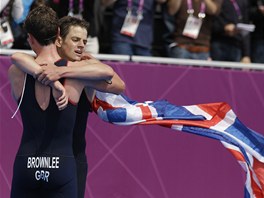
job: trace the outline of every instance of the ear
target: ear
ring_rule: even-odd
[[[62,37],[60,36],[58,36],[55,42],[55,43],[57,47],[61,47],[62,45]]]
[[[34,42],[34,37],[29,33],[27,34],[28,38],[29,39],[27,39],[30,44],[33,44]]]

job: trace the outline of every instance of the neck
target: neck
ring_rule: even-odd
[[[58,53],[56,47],[56,45],[55,44],[51,44],[47,46],[41,46],[36,52],[38,61],[39,60],[43,60],[45,62],[51,62],[53,63],[58,60],[61,59],[61,58]]]
[[[57,51],[60,57],[64,59],[67,59],[61,51],[60,48],[57,48]]]
[[[66,56],[60,48],[57,48],[57,51],[60,57],[63,59],[74,62],[77,60],[72,60],[71,58]]]

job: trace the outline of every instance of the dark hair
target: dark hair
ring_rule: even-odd
[[[87,34],[88,34],[89,24],[88,22],[82,19],[81,19],[74,17],[69,16],[65,16],[60,19],[59,18],[60,35],[63,39],[65,39],[69,32],[70,28],[70,27],[75,26],[82,27],[80,28],[85,28],[87,30]]]
[[[54,43],[56,39],[58,31],[58,18],[55,11],[51,8],[43,5],[44,6],[39,6],[33,9],[28,15],[24,23],[24,27],[28,34],[29,33],[33,35],[40,44],[44,46],[47,45]]]
[[[49,6],[49,2],[46,0],[34,0],[31,5],[30,8],[30,10],[32,10],[37,7],[42,6]]]

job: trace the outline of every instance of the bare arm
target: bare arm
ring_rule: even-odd
[[[33,57],[27,54],[21,53],[15,53],[11,58],[14,64],[20,68],[23,71],[31,75],[36,78],[41,82],[46,85],[53,81],[55,81],[61,78],[76,78],[94,80],[109,80],[113,77],[114,73],[113,69],[109,66],[95,59],[89,59],[73,62],[69,62],[69,66],[59,67],[56,66],[52,63],[47,63],[46,62],[47,66],[41,66],[37,63]]]
[[[16,0],[13,2],[12,9],[11,8],[12,12],[11,13],[14,20],[17,20],[22,17],[24,11],[24,7],[22,1],[23,0]]]
[[[105,7],[107,7],[111,5],[117,1],[118,0],[101,0],[101,5]]]
[[[104,81],[97,81],[99,82],[93,81],[87,82],[85,83],[89,86],[85,87],[87,97],[90,102],[91,103],[92,103],[95,95],[96,90],[98,90],[102,92],[104,92],[116,94],[121,94],[125,89],[125,84],[123,80],[115,73],[115,74],[111,81],[111,84]]]
[[[168,13],[171,15],[173,15],[177,13],[181,5],[182,1],[183,0],[168,0],[167,5],[168,9]]]
[[[11,65],[8,70],[8,75],[11,86],[12,91],[12,95],[16,101],[17,100],[18,100],[22,93],[23,87],[23,82],[25,78],[25,73],[18,68],[14,65]]]
[[[89,59],[91,60],[84,60],[72,62],[69,62],[68,66],[63,66],[58,67],[53,65],[44,66],[43,69],[44,71],[39,75],[38,80],[42,82],[42,83],[46,85],[53,81],[57,80],[61,78],[68,78],[92,80],[109,80],[113,77],[114,73],[113,69],[110,66],[106,65],[99,61],[94,59]]]
[[[103,91],[101,92],[106,92],[116,94],[121,94],[125,89],[125,85],[124,81],[120,78],[118,74],[114,72],[113,78],[110,80],[102,80],[94,81],[88,80],[84,82],[86,86],[85,89],[86,89],[86,93],[88,100],[92,103],[93,100],[95,95],[96,90]],[[92,55],[88,53],[84,53],[82,59],[95,59]]]
[[[88,59],[84,60],[72,62],[69,62],[68,67],[59,67],[60,71],[60,77],[69,78],[77,78],[93,80],[108,80],[112,78],[114,74],[114,73],[113,69],[109,66],[95,59]]]
[[[115,73],[112,79],[108,82],[100,80],[101,81],[90,81],[88,80],[84,81],[85,86],[102,92],[106,92],[111,93],[118,94],[122,93],[125,89],[125,84],[123,80]]]
[[[31,75],[35,78],[40,74],[44,71],[43,70],[41,66],[36,62],[34,57],[30,55],[23,53],[22,53],[16,52],[18,53],[14,53],[11,57],[11,59],[14,65],[15,65],[21,70],[26,73],[30,74]]]
[[[59,81],[54,81],[56,82],[52,82],[50,86],[52,87],[52,93],[54,98],[56,102],[56,104],[59,110],[62,110],[67,107],[68,101],[68,95],[65,88],[64,87]]]
[[[90,90],[88,91],[92,93],[96,90],[100,90],[99,91],[111,93],[116,94],[121,94],[125,89],[125,84],[124,82],[115,71],[113,77],[111,80],[107,80],[89,81],[89,80],[85,82],[86,88],[86,90]],[[82,59],[85,60],[87,59],[97,61],[91,54],[87,53],[83,53]]]
[[[220,10],[221,10],[222,0],[204,0],[204,1],[206,5],[206,13],[211,15],[215,15],[219,14]]]

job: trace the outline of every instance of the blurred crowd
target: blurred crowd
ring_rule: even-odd
[[[59,18],[68,15],[84,19],[89,22],[89,33],[88,42],[86,46],[86,51],[93,54],[100,53],[166,57],[207,60],[228,61],[248,63],[264,63],[264,0],[8,0],[1,0],[0,11],[1,24],[0,29],[0,48],[25,49],[30,48],[27,42],[27,34],[23,28],[23,23],[29,11],[36,7],[44,4],[53,8],[57,13]]]

